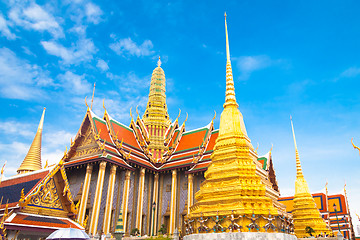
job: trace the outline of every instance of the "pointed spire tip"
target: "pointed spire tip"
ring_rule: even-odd
[[[159,67],[161,67],[162,61],[161,63],[160,55],[157,63],[158,68]]]

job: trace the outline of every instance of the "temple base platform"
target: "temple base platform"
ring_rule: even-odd
[[[195,234],[187,235],[182,239],[187,240],[297,240],[297,237],[294,235],[282,233],[277,233],[255,232],[234,232],[230,233],[229,232],[225,233],[211,233]]]

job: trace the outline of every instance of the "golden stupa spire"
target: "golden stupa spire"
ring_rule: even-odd
[[[247,135],[242,115],[238,108],[236,101],[230,61],[227,27],[225,24],[226,32],[227,64],[226,65],[226,97],[224,107],[220,119],[220,125],[219,134],[214,147],[214,150],[211,156],[211,162],[204,175],[205,181],[201,184],[200,189],[195,195],[196,203],[190,207],[189,218],[209,217],[207,223],[209,226],[213,223],[210,217],[225,216],[232,214],[251,216],[252,214],[261,215],[265,215],[270,213],[274,216],[279,215],[278,210],[274,205],[272,199],[266,195],[266,188],[257,172],[256,166],[257,156],[252,145]],[[241,224],[244,229],[250,222],[250,219],[244,217]],[[226,228],[231,221],[226,221],[222,226]]]
[[[156,162],[161,162],[162,157],[164,152],[168,151],[167,150],[164,144],[165,138],[165,133],[167,129],[171,123],[169,119],[169,115],[167,111],[166,96],[165,91],[166,93],[166,81],[164,72],[161,66],[161,62],[160,57],[157,63],[157,67],[153,71],[151,79],[149,95],[148,101],[145,112],[142,119],[149,133],[150,144],[148,148]]]
[[[226,69],[226,96],[224,106],[224,108],[229,105],[235,105],[237,108],[238,106],[238,105],[236,101],[234,84],[232,70],[230,56],[229,44],[228,35],[227,25],[226,16],[227,16],[225,11],[225,24],[226,44],[226,54],[227,58]]]
[[[28,152],[25,158],[20,166],[17,171],[18,173],[19,174],[34,171],[42,169],[41,158],[41,146],[42,132],[44,119],[45,111],[46,108],[44,108],[42,115],[36,134]]]
[[[326,233],[329,233],[330,231],[326,226],[326,224],[321,216],[321,215],[310,192],[308,185],[305,179],[302,171],[301,164],[296,142],[292,118],[290,117],[295,148],[296,158],[296,169],[297,171],[295,183],[294,207],[293,211],[294,227],[295,235],[299,238],[307,237],[308,235],[305,229],[307,226],[311,227],[315,231],[315,235]]]
[[[303,177],[301,178],[305,177],[303,175],[300,159],[299,154],[297,147],[295,135],[294,130],[292,119],[291,115],[290,117],[292,129],[293,138],[294,142],[296,157],[296,163],[297,177]]]

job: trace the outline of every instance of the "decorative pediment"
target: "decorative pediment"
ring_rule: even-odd
[[[49,208],[60,210],[64,210],[63,209],[57,190],[53,177],[47,182],[41,186],[39,191],[36,195],[32,197],[30,201],[29,206],[33,206]]]
[[[93,155],[97,153],[101,153],[102,152],[96,140],[99,137],[94,134],[90,124],[88,124],[84,130],[84,134],[82,134],[75,140],[76,142],[69,153],[69,161],[75,160],[79,158],[88,156]]]

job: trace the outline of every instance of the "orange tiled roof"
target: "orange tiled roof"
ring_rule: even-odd
[[[200,129],[191,131],[183,133],[180,141],[176,149],[174,154],[175,154],[182,151],[189,150],[194,148],[198,148],[203,142],[206,135],[209,129],[207,128],[202,128]]]
[[[213,131],[213,122],[202,128],[195,130],[184,132],[184,124],[179,126],[176,120],[167,130],[167,135],[168,139],[164,141],[164,145],[168,143],[170,148],[166,156],[164,164],[153,164],[150,160],[150,156],[146,147],[148,143],[146,141],[147,137],[143,135],[146,130],[142,130],[140,125],[136,125],[132,120],[130,128],[124,125],[111,118],[106,112],[103,120],[90,111],[89,112],[90,121],[96,135],[98,145],[104,151],[100,154],[98,153],[93,155],[67,162],[65,166],[69,167],[86,162],[98,161],[102,158],[113,161],[129,169],[133,169],[132,165],[139,165],[155,171],[160,171],[172,169],[172,168],[191,167],[197,162],[204,158],[208,159],[214,146],[218,131]],[[142,124],[141,119],[137,119],[137,123]]]

